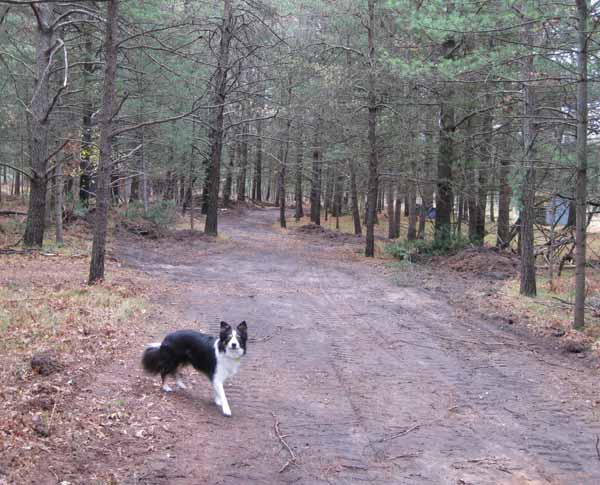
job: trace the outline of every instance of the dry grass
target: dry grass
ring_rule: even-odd
[[[143,282],[135,280],[136,276],[109,263],[108,269],[109,279],[104,284],[91,287],[86,286],[87,259],[60,255],[49,257],[37,254],[0,256],[0,471],[16,476],[32,466],[57,443],[65,439],[65,431],[92,432],[93,420],[88,422],[71,413],[68,403],[81,393],[92,370],[114,359],[120,348],[145,320],[149,307]],[[32,368],[30,362],[32,355],[50,350],[60,368],[57,372],[48,376],[39,376]]]
[[[518,279],[508,281],[499,288],[499,305],[510,308],[512,312],[522,317],[525,316],[526,324],[544,332],[549,332],[558,329],[564,330],[570,338],[587,340],[596,350],[600,350],[600,307],[594,296],[600,294],[600,274],[596,271],[589,273],[587,280],[589,308],[586,312],[586,327],[580,331],[572,330],[573,307],[575,288],[574,274],[566,271],[561,278],[555,280],[554,291],[550,291],[548,278],[543,275],[538,275],[538,296],[534,298],[525,297],[519,294],[519,283]]]
[[[0,255],[0,483],[5,479],[18,484],[47,454],[70,441],[69,437],[99,434],[99,415],[93,414],[94,405],[80,406],[78,411],[70,404],[87,400],[85,391],[96,369],[118,360],[128,342],[147,325],[148,319],[157,319],[156,290],[146,277],[120,267],[109,255],[106,264],[107,279],[102,285],[86,286],[91,238],[87,223],[79,221],[65,227],[65,244],[58,245],[54,242],[53,228],[49,228],[41,251],[22,254]],[[21,237],[24,227],[23,217],[0,217],[0,244],[5,247],[15,244]],[[31,365],[31,357],[48,350],[57,364],[57,371],[47,376],[38,375]],[[13,210],[26,210],[16,199],[9,207]]]

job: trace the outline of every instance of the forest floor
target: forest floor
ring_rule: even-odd
[[[23,397],[14,389],[29,386],[29,416],[9,436],[23,434],[22,448],[7,447],[0,459],[0,482],[82,484],[99,483],[150,484],[347,483],[540,484],[544,483],[600,483],[600,428],[596,362],[589,353],[565,353],[559,338],[535,335],[518,322],[519,308],[504,308],[495,277],[471,277],[439,266],[400,268],[384,260],[365,261],[356,240],[274,228],[276,210],[231,211],[220,218],[221,238],[213,239],[187,231],[159,240],[126,237],[115,244],[108,270],[114,274],[108,282],[79,297],[77,314],[95,311],[94,299],[110,314],[91,314],[89,320],[110,319],[112,331],[81,327],[76,341],[63,343],[69,350],[97,345],[95,365],[82,364],[81,374],[65,361],[69,374],[59,371],[46,377],[12,369],[0,394],[7,406]],[[234,417],[226,419],[211,401],[210,387],[203,377],[186,371],[187,390],[167,394],[160,392],[158,379],[142,374],[138,361],[146,343],[160,340],[168,331],[189,327],[215,333],[220,320],[249,322],[250,342],[240,372],[226,388]],[[81,282],[62,281],[48,291],[72,293]],[[84,265],[75,254],[62,271],[80,272]],[[26,438],[34,427],[41,443],[32,448]],[[8,335],[26,355],[28,341]],[[27,299],[47,297],[34,295],[33,278]],[[39,256],[47,266],[52,256]],[[65,311],[64,306],[39,311]],[[11,289],[0,271],[3,287]]]

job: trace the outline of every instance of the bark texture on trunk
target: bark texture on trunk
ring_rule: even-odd
[[[253,200],[258,202],[262,201],[262,134],[262,121],[258,119],[256,127],[257,132],[256,147],[256,154],[254,175],[253,188]]]
[[[396,231],[395,224],[394,198],[394,192],[393,188],[394,184],[390,182],[388,185],[386,192],[387,215],[388,223],[388,238],[392,240],[395,236]]]
[[[92,88],[92,77],[94,70],[93,58],[94,60],[92,37],[89,26],[85,24],[82,26],[84,41],[85,60],[83,66],[83,94],[84,92],[82,123],[80,169],[81,169],[79,195],[82,204],[87,207],[89,203],[90,196],[93,191],[93,187],[92,168],[90,159],[93,146],[92,141],[92,117],[94,110]]]
[[[246,201],[246,188],[248,160],[248,142],[249,126],[247,122],[242,125],[241,134],[242,138],[240,144],[240,168],[237,189],[237,201]],[[242,110],[242,119],[247,118],[247,109],[245,106]]]
[[[368,182],[366,224],[366,237],[365,256],[373,258],[375,249],[374,228],[376,218],[379,175],[378,170],[377,129],[377,116],[378,108],[376,88],[375,57],[375,46],[374,42],[375,28],[375,6],[376,0],[368,0],[368,15],[369,19],[367,27],[368,39],[368,92],[367,96],[368,100],[368,140],[369,146],[368,169]]]
[[[442,240],[451,236],[451,224],[453,205],[452,175],[455,152],[454,142],[455,120],[455,108],[453,104],[454,89],[450,83],[444,86],[440,104],[439,147],[437,165],[437,183],[435,229],[435,240]],[[453,55],[456,45],[454,39],[448,39],[443,45],[443,57],[449,60],[453,59]]]
[[[508,183],[509,165],[509,161],[505,159],[501,159],[499,164],[498,173],[499,194],[498,203],[497,234],[496,248],[504,248],[508,245],[510,237],[510,212],[511,194],[512,192],[510,184]]]
[[[48,178],[47,173],[48,159],[48,146],[50,99],[49,75],[54,47],[54,31],[51,26],[54,21],[53,9],[52,4],[41,3],[30,7],[35,9],[38,21],[35,60],[36,81],[31,102],[30,129],[30,143],[32,175],[30,181],[30,195],[26,227],[23,241],[25,246],[34,247],[41,247],[43,243],[46,214],[46,201]]]
[[[229,206],[231,202],[231,197],[233,185],[233,173],[235,165],[235,160],[237,148],[237,143],[234,142],[229,150],[229,163],[227,169],[225,182],[223,190],[223,203],[225,206]]]
[[[55,170],[55,238],[57,244],[63,244],[63,217],[64,195],[64,183],[62,162],[58,160]]]
[[[218,200],[220,184],[220,176],[224,126],[224,113],[226,97],[229,57],[230,45],[233,34],[233,25],[234,21],[232,0],[224,0],[224,15],[221,30],[221,36],[217,61],[217,67],[214,78],[214,93],[213,102],[214,106],[209,135],[211,143],[210,159],[207,176],[207,198],[206,219],[204,233],[216,236],[218,232]]]
[[[577,64],[577,161],[575,194],[576,204],[575,258],[576,270],[574,315],[573,324],[575,328],[582,328],[585,324],[586,272],[586,240],[587,214],[587,142],[588,120],[588,60],[589,0],[576,0],[577,10],[577,29],[578,41]]]
[[[297,146],[296,161],[295,188],[295,219],[298,220],[304,216],[303,201],[303,152],[302,131],[300,131],[298,135],[300,141]]]
[[[351,207],[353,219],[354,227],[354,231],[355,235],[362,235],[362,229],[360,217],[358,194],[356,180],[355,165],[353,159],[348,162],[349,166],[350,178],[350,189]]]
[[[120,0],[109,0],[107,7],[105,44],[105,62],[102,109],[100,121],[100,155],[98,169],[98,175],[94,232],[88,284],[95,283],[104,279],[105,251],[108,221],[108,214],[110,199],[110,180],[112,161],[112,154],[113,126],[112,120],[115,107],[116,93],[117,51],[118,18]]]
[[[311,192],[310,196],[311,208],[311,222],[320,225],[321,205],[321,188],[322,166],[321,158],[322,154],[321,139],[321,122],[318,120],[315,128],[313,154],[312,169]]]
[[[536,178],[534,148],[536,133],[536,126],[534,119],[536,113],[534,88],[531,82],[525,82],[523,86],[524,117],[523,122],[523,144],[524,148],[523,167],[525,173],[522,188],[520,239],[521,268],[520,283],[520,294],[527,296],[536,296],[537,292],[536,283],[536,272],[534,246],[534,231]],[[533,56],[526,56],[523,67],[523,73],[524,79],[529,79],[533,72]],[[525,41],[531,44],[531,30],[529,26],[525,33]]]

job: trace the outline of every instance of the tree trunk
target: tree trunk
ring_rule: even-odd
[[[32,176],[30,180],[30,195],[28,213],[23,241],[25,246],[34,247],[42,247],[45,228],[47,181],[49,117],[50,103],[49,82],[51,55],[54,49],[54,31],[52,25],[54,21],[53,8],[51,4],[41,3],[31,7],[36,10],[38,20],[36,54],[36,79],[31,104],[30,129],[30,143]]]
[[[231,201],[231,197],[233,182],[233,173],[235,165],[235,160],[237,147],[237,143],[238,142],[234,141],[229,150],[229,163],[227,169],[225,182],[223,192],[223,203],[225,207],[230,206]]]
[[[375,56],[375,6],[376,0],[368,0],[368,15],[369,19],[366,27],[368,36],[368,86],[367,90],[368,106],[368,132],[369,154],[368,167],[369,171],[368,182],[365,257],[374,257],[375,248],[374,229],[377,206],[378,178],[377,125],[377,116],[378,106],[376,89]]]
[[[480,116],[481,122],[481,130],[484,134],[483,143],[479,150],[482,155],[478,173],[478,181],[477,218],[475,226],[475,243],[482,246],[485,239],[485,222],[487,202],[489,175],[492,169],[493,162],[492,151],[492,143],[493,117],[489,112]],[[485,98],[487,106],[493,106],[494,102],[492,96],[488,94]]]
[[[576,269],[574,317],[573,324],[574,328],[582,328],[585,324],[586,272],[587,185],[587,140],[588,118],[588,50],[589,20],[589,0],[576,0],[578,14],[577,19],[578,50],[577,55],[577,146],[576,154],[577,160],[575,197],[576,202],[575,261]]]
[[[327,221],[330,210],[331,211],[333,195],[334,185],[334,179],[333,164],[329,163],[326,170],[326,184],[324,201],[325,221]]]
[[[402,207],[402,192],[401,194],[402,184],[398,182],[396,191],[396,195],[394,215],[394,225],[395,229],[394,238],[399,238],[400,236],[401,223]]]
[[[21,174],[19,171],[15,171],[14,180],[14,188],[13,195],[17,196],[21,195]],[[25,154],[23,128],[20,131],[20,167],[23,168],[24,162],[24,152]]]
[[[242,136],[240,144],[240,168],[237,186],[237,200],[241,202],[246,201],[246,185],[248,161],[248,139],[249,127],[247,122],[242,125]],[[247,116],[247,108],[245,107],[246,103],[244,103],[244,107],[242,110],[242,120]]]
[[[296,163],[295,186],[295,219],[298,220],[304,216],[303,205],[303,149],[302,128],[301,126],[298,134],[299,142],[297,146]]]
[[[256,202],[262,202],[262,134],[262,121],[258,119],[256,127],[257,132],[256,147],[256,157],[255,162],[253,198]]]
[[[456,229],[456,233],[459,237],[462,233],[462,225],[465,215],[465,211],[469,211],[469,205],[467,201],[465,204],[465,197],[463,188],[462,187],[457,198],[457,206]],[[471,225],[469,220],[469,232]]]
[[[435,239],[439,241],[451,236],[451,219],[453,208],[452,171],[454,160],[454,143],[453,134],[455,130],[455,109],[453,105],[454,90],[451,84],[447,84],[444,88],[440,103],[440,117],[439,142],[437,184],[435,230]],[[449,39],[443,44],[444,58],[452,60],[455,47],[455,40]]]
[[[195,219],[195,209],[194,186],[195,178],[193,173],[194,169],[193,147],[190,154],[189,165],[189,186],[188,190],[189,196],[189,202],[188,207],[189,211],[190,231],[194,231]]]
[[[273,162],[274,161],[270,160],[268,168],[267,177],[266,197],[266,201],[269,202],[271,197],[271,183],[273,166]]]
[[[452,168],[454,156],[454,141],[452,136],[454,129],[454,108],[442,100],[441,107],[441,120],[438,161],[438,176],[436,200],[435,235],[436,240],[444,239],[450,236],[451,230],[451,217],[453,204],[452,177]]]
[[[354,231],[355,235],[362,235],[362,229],[360,217],[359,205],[357,188],[356,181],[356,177],[355,168],[353,160],[349,160],[348,164],[349,164],[350,179],[351,207],[354,225]]]
[[[141,180],[141,192],[144,214],[147,214],[149,206],[148,181],[145,155],[144,150],[144,127],[142,127],[140,131],[140,141],[141,147],[139,151],[140,160]]]
[[[509,165],[509,161],[503,158],[500,162],[498,172],[499,194],[498,205],[497,236],[496,247],[501,248],[507,247],[510,237],[510,211],[511,187],[508,181]]]
[[[311,222],[320,225],[321,205],[321,183],[322,167],[321,158],[322,152],[320,131],[321,127],[321,122],[319,118],[316,125],[314,139],[312,171],[311,190],[310,198],[311,206]]]
[[[395,224],[394,207],[394,197],[393,184],[391,181],[388,185],[388,188],[386,192],[387,213],[388,225],[388,239],[394,239],[396,232]]]
[[[490,184],[489,182],[490,189],[488,193],[489,195],[489,216],[492,223],[496,223],[495,212],[495,192],[497,172],[496,148],[492,146],[491,148],[492,162],[490,177]]]
[[[64,241],[63,236],[63,216],[64,194],[64,186],[62,162],[58,161],[55,168],[55,235],[57,244],[63,244]]]
[[[536,272],[534,246],[535,189],[535,165],[534,146],[536,135],[536,126],[533,119],[536,114],[535,107],[535,97],[534,88],[530,82],[525,82],[523,86],[524,106],[523,132],[524,156],[523,160],[525,175],[522,187],[522,200],[520,236],[521,260],[520,294],[527,296],[536,296],[537,292],[536,285]],[[529,79],[533,74],[533,56],[529,55],[524,59],[523,72],[524,79]],[[525,34],[527,44],[531,44],[531,27],[527,26]]]
[[[81,144],[80,171],[81,169],[80,181],[79,198],[83,206],[88,207],[89,203],[89,198],[93,191],[93,181],[92,174],[91,155],[93,147],[92,138],[92,117],[94,110],[93,100],[94,100],[92,76],[94,71],[94,66],[93,62],[94,56],[92,38],[89,25],[82,24],[84,51],[85,60],[83,66],[83,112],[82,121]]]
[[[416,184],[414,180],[409,182],[408,194],[409,210],[407,236],[407,240],[411,241],[416,239],[417,231],[416,225],[417,221],[416,198]]]
[[[215,88],[213,106],[213,118],[211,122],[210,133],[211,146],[210,161],[207,177],[207,207],[205,227],[205,233],[216,236],[218,232],[218,199],[220,183],[220,173],[223,139],[224,111],[225,107],[230,44],[233,33],[233,9],[232,0],[224,0],[224,15],[221,30],[221,36],[217,61],[217,67],[214,78],[214,84]]]
[[[340,170],[340,166],[336,163],[334,170],[334,175],[335,179],[334,186],[334,191],[332,209],[332,216],[336,217],[336,223],[339,227],[339,217],[342,215],[343,205],[344,177]]]
[[[118,15],[120,0],[109,0],[107,7],[105,43],[105,63],[103,93],[102,110],[100,121],[100,153],[98,169],[95,219],[92,252],[88,285],[103,280],[104,276],[105,250],[108,221],[109,197],[109,189],[112,159],[112,145],[113,133],[112,120],[115,107],[116,91]]]

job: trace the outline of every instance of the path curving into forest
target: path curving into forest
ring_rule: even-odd
[[[125,483],[164,484],[332,483],[339,484],[362,482],[382,484],[600,483],[600,463],[595,440],[600,433],[595,403],[585,392],[595,381],[553,354],[540,358],[533,345],[489,323],[458,319],[453,308],[436,294],[418,287],[399,287],[376,266],[353,258],[340,259],[329,241],[278,232],[273,226],[277,214],[272,209],[222,217],[220,231],[230,239],[200,255],[144,250],[130,244],[121,255],[131,265],[150,274],[157,281],[185,281],[190,289],[177,303],[187,319],[210,323],[213,332],[221,319],[248,322],[252,339],[245,363],[226,389],[234,416],[226,419],[210,401],[209,384],[189,373],[192,389],[162,396],[151,378],[140,378],[135,368],[116,385],[129,384],[141,401],[151,395],[161,401],[153,408],[165,431],[156,445],[129,455],[129,459],[115,464],[98,455],[98,467],[113,466]],[[172,327],[151,329],[152,337],[159,338],[179,325],[174,321]],[[98,381],[113,381],[109,373]],[[130,364],[136,365],[134,352]]]

